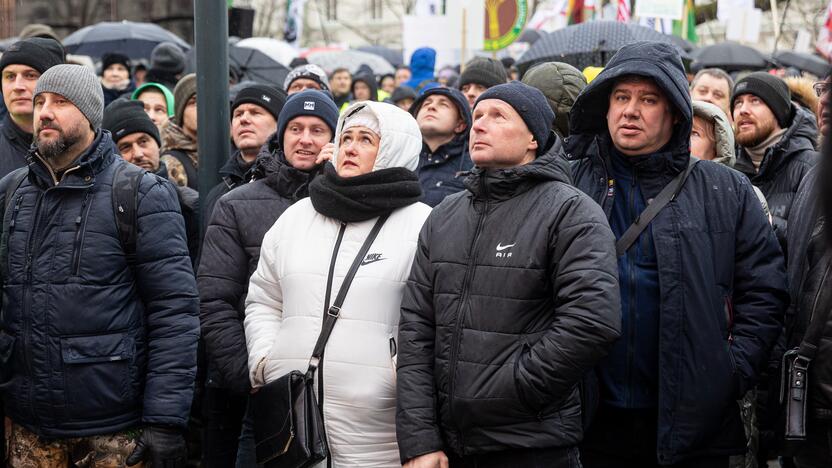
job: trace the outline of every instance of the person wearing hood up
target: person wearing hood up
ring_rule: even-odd
[[[619,337],[619,298],[613,235],[601,209],[588,197],[570,185],[554,159],[563,152],[560,139],[550,131],[555,117],[541,91],[516,81],[491,88],[480,96],[474,108],[469,147],[475,169],[465,182],[467,190],[450,196],[432,211],[422,231],[402,308],[399,336],[397,431],[402,464],[407,468],[461,466],[466,467],[580,468],[577,445],[582,437],[580,382]]]
[[[427,89],[412,105],[410,112],[416,119],[422,134],[423,146],[419,161],[419,177],[424,195],[423,202],[432,207],[436,206],[449,195],[464,190],[463,178],[474,165],[468,153],[468,137],[471,125],[471,116],[467,101],[457,89],[441,88]]]
[[[618,242],[618,275],[621,280],[622,337],[597,369],[600,385],[600,403],[581,450],[585,467],[727,467],[729,456],[744,454],[747,442],[737,402],[756,381],[781,330],[783,313],[788,302],[784,263],[776,237],[747,178],[719,164],[690,158],[692,107],[684,68],[678,52],[668,44],[638,41],[621,48],[602,71],[579,95],[570,114],[569,153],[573,159],[574,184],[603,207]],[[651,222],[641,220],[649,201],[660,209]],[[657,198],[671,201],[657,205]]]
[[[439,85],[435,80],[435,71],[436,51],[428,46],[414,51],[409,64],[411,75],[410,79],[403,83],[403,84],[412,88],[419,94],[425,90]]]
[[[524,74],[522,82],[538,89],[543,93],[556,116],[553,129],[559,137],[564,138],[569,137],[569,115],[576,98],[587,85],[586,77],[576,68],[568,64],[560,62],[545,62],[534,66]]]
[[[374,77],[371,73],[360,73],[353,76],[350,89],[350,92],[353,98],[352,103],[367,101],[378,101],[378,92],[377,83]]]
[[[122,54],[113,52],[102,55],[101,74],[101,82],[105,100],[105,108],[113,101],[123,95],[132,93],[136,88],[131,75],[130,58]]]
[[[159,83],[145,83],[134,91],[131,98],[142,103],[145,111],[154,123],[161,134],[168,122],[175,114],[175,99],[173,94],[166,86]]]
[[[214,187],[205,198],[203,227],[207,227],[207,222],[218,199],[227,193],[250,181],[252,176],[251,171],[256,161],[263,153],[262,149],[268,142],[277,129],[277,122],[282,108],[286,100],[286,93],[277,87],[260,84],[253,84],[244,88],[238,92],[231,106],[231,140],[237,150],[233,152],[226,163],[219,171],[221,182]]]
[[[380,467],[400,467],[395,427],[397,331],[402,297],[415,253],[418,234],[431,209],[418,201],[423,196],[416,173],[422,143],[418,125],[408,113],[389,104],[368,101],[352,104],[338,119],[333,159],[309,186],[309,198],[301,199],[285,211],[264,237],[259,262],[250,282],[246,302],[245,330],[251,385],[256,389],[294,370],[306,371],[321,327],[321,310],[329,310],[351,265],[376,222],[383,223],[367,254],[363,257],[346,295],[315,374],[317,382],[317,400],[323,415],[331,466]]]
[[[792,203],[799,186],[805,176],[818,160],[818,154],[815,149],[818,131],[813,114],[803,108],[792,103],[789,88],[782,79],[764,72],[754,72],[737,81],[734,88],[731,105],[734,121],[735,136],[738,146],[735,168],[747,176],[755,186],[760,188],[768,201],[778,239],[785,251],[788,225]]]
[[[245,313],[244,303],[250,277],[258,265],[263,237],[283,212],[294,203],[308,196],[309,184],[320,172],[320,156],[324,147],[333,140],[339,111],[329,96],[318,90],[306,90],[290,95],[278,117],[276,144],[268,155],[261,156],[252,172],[255,180],[231,191],[217,201],[205,234],[198,277],[202,334],[205,345],[207,370],[205,401],[206,429],[203,461],[207,467],[233,467],[239,453],[247,450],[243,441],[238,442],[243,427],[250,386],[243,320]]]

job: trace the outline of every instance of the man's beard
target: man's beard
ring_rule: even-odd
[[[76,126],[67,131],[48,123],[38,129],[37,146],[39,154],[47,160],[54,160],[65,152],[74,145],[80,141],[82,136],[80,132]],[[57,138],[50,140],[42,140],[39,132],[45,128],[53,129],[58,132]]]
[[[748,148],[752,148],[757,146],[767,139],[775,130],[775,123],[773,119],[761,120],[763,121],[758,120],[754,130],[749,132],[747,131],[739,133],[735,131],[735,138],[737,143],[743,147]]]

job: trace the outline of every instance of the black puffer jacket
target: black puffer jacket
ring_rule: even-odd
[[[232,390],[239,393],[247,393],[250,385],[248,374],[248,358],[243,324],[245,300],[250,277],[258,264],[263,237],[282,213],[296,201],[308,196],[308,186],[316,174],[298,170],[288,165],[281,151],[270,157],[260,157],[255,166],[257,180],[239,187],[220,198],[216,205],[204,238],[198,281],[201,300],[201,316],[202,330],[208,362],[208,385]]]
[[[205,199],[205,209],[202,230],[204,232],[211,217],[214,207],[219,199],[227,193],[251,180],[251,172],[254,162],[248,164],[242,157],[239,150],[236,150],[225,164],[219,171],[221,182],[212,188]],[[264,149],[257,158],[268,156],[268,152]]]
[[[575,446],[582,438],[581,405],[577,384],[582,375],[602,358],[619,334],[619,296],[613,236],[602,211],[586,196],[568,184],[556,159],[560,150],[559,141],[551,151],[525,166],[491,171],[476,169],[466,181],[467,190],[448,197],[434,209],[423,227],[403,303],[399,331],[397,435],[402,462],[439,449],[466,455],[512,449]]]
[[[6,114],[0,121],[0,179],[16,169],[27,166],[26,156],[32,142],[32,135],[25,132],[12,122],[10,115]]]
[[[814,118],[807,110],[793,104],[793,121],[780,141],[768,149],[758,172],[744,148],[737,146],[737,160],[734,168],[748,176],[752,183],[762,191],[768,203],[776,233],[783,248],[786,244],[788,222],[793,200],[801,182],[809,170],[819,160],[813,144],[819,134]]]
[[[1,378],[6,415],[41,437],[64,438],[115,433],[149,423],[185,428],[193,395],[199,327],[196,285],[187,250],[184,225],[173,185],[152,174],[145,174],[140,182],[137,207],[136,265],[129,266],[118,235],[112,200],[112,184],[116,166],[127,163],[118,156],[109,132],[101,129],[94,143],[59,180],[33,151],[28,176],[15,191],[7,212],[9,231],[0,323],[3,369],[12,373]],[[4,203],[9,176],[0,181],[0,203]]]

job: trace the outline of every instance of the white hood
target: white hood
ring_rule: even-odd
[[[374,164],[373,171],[395,167],[402,167],[416,172],[422,147],[422,137],[417,122],[409,113],[392,104],[369,101],[353,103],[339,116],[335,138],[335,149],[332,163],[337,166],[337,158],[339,151],[339,142],[345,120],[351,114],[361,108],[366,107],[370,109],[379,121],[380,131],[380,144],[378,154]]]

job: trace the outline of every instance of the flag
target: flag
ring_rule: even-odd
[[[303,25],[304,7],[305,0],[287,0],[287,6],[286,21],[283,35],[285,42],[295,47],[299,47],[302,34]]]
[[[816,50],[829,60],[832,55],[832,0],[831,0],[826,10],[826,18],[823,26],[820,30],[816,44]]]
[[[698,41],[698,35],[696,31],[696,23],[694,1],[692,0],[686,0],[682,20],[673,20],[673,34],[689,41],[695,45]]]
[[[584,0],[569,0],[568,4],[567,11],[568,24],[578,24],[584,22]]]
[[[618,0],[617,17],[617,22],[629,22],[631,18],[631,13],[630,0]]]

